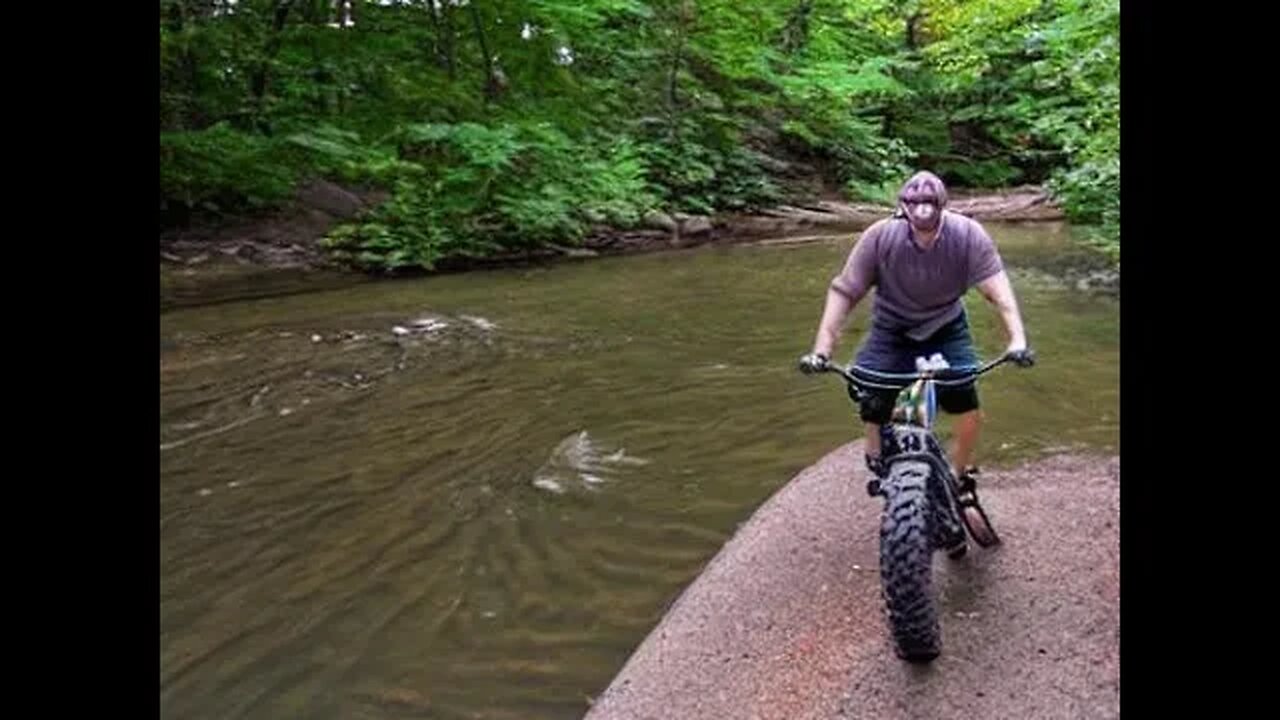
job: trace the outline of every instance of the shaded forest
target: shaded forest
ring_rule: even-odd
[[[1119,0],[428,0],[168,0],[160,3],[161,229],[268,211],[286,201],[300,184],[315,178],[384,192],[386,201],[331,230],[323,245],[336,256],[367,269],[431,268],[443,260],[578,241],[595,225],[633,227],[651,210],[703,214],[768,207],[819,187],[853,200],[890,202],[896,186],[914,169],[930,168],[955,187],[994,188],[1031,184],[1046,186],[1089,239],[1115,254],[1119,246]]]

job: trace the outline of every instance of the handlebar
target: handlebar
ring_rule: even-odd
[[[953,386],[965,384],[999,366],[1014,359],[1007,353],[978,367],[949,368],[911,373],[887,373],[857,366],[852,366],[848,369],[835,365],[828,361],[817,371],[838,373],[851,385],[881,389],[894,390],[902,389],[919,380],[928,379],[940,386]],[[894,384],[881,384],[888,381]]]

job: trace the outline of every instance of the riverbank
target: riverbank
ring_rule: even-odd
[[[1004,542],[995,550],[972,549],[962,561],[935,560],[935,580],[943,629],[944,654],[928,667],[911,666],[898,660],[890,647],[881,608],[878,572],[878,503],[862,491],[866,479],[860,441],[841,447],[793,479],[751,517],[682,595],[593,704],[586,720],[615,720],[660,717],[734,717],[802,719],[976,717],[1119,717],[1119,460],[1111,455],[1062,454],[983,474],[982,498]]]
[[[232,220],[219,224],[160,233],[160,292],[162,309],[346,286],[372,280],[371,276],[334,264],[321,246],[321,239],[333,228],[384,201],[384,193],[348,189],[324,181],[303,186],[283,209],[261,216]],[[777,238],[813,238],[861,231],[892,211],[888,206],[823,199],[800,205],[785,205],[753,213],[728,213],[711,216],[651,213],[637,229],[595,228],[578,247],[550,246],[535,251],[503,254],[487,258],[461,259],[441,263],[438,274],[531,263],[643,253],[708,245],[723,245]],[[1063,222],[1063,212],[1040,187],[1023,187],[985,192],[957,192],[950,209],[982,221],[1011,222]],[[1084,289],[1118,284],[1118,274],[1095,268],[1068,280]]]

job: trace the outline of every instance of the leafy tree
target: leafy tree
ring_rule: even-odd
[[[1096,228],[1094,237],[1114,250],[1119,242],[1118,0],[553,0],[162,0],[160,7],[161,218],[176,223],[272,208],[300,182],[318,176],[390,190],[389,202],[334,232],[327,244],[336,255],[371,268],[433,267],[442,260],[579,240],[600,222],[627,227],[655,208],[701,213],[766,206],[791,194],[796,168],[810,167],[850,196],[883,200],[913,167],[932,167],[954,185],[987,187],[1044,182],[1060,196],[1074,221]]]

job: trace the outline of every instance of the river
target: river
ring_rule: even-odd
[[[349,288],[172,310],[160,315],[160,699],[162,716],[178,718],[579,718],[680,591],[755,508],[805,466],[861,433],[852,405],[834,376],[804,377],[794,367],[811,342],[827,285],[851,246],[847,236],[812,243],[739,245],[357,285]],[[1009,266],[1039,364],[1030,371],[1004,366],[981,382],[987,418],[979,459],[986,464],[1011,462],[1056,448],[1084,447],[1119,453],[1119,299],[1077,292],[1051,275],[1074,252],[1062,225],[989,225]],[[975,293],[966,300],[983,357],[999,353],[1004,339],[995,313]],[[855,314],[836,358],[847,361],[868,318],[865,303]]]

